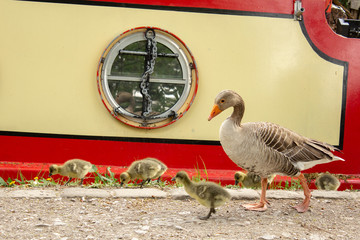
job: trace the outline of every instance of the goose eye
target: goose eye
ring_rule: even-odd
[[[221,98],[220,103],[224,103],[225,101],[226,100],[222,99]]]

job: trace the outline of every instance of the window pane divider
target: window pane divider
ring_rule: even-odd
[[[161,83],[178,84],[186,84],[186,80],[184,79],[164,79],[150,78],[150,82],[157,83]],[[141,78],[139,77],[132,77],[120,76],[108,75],[107,78],[108,80],[125,81],[140,82],[141,80]]]

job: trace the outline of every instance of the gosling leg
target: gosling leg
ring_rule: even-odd
[[[69,177],[69,179],[65,184],[66,187],[68,184],[72,179],[72,177]]]
[[[80,184],[78,185],[82,186],[83,184],[84,177],[83,179],[82,177]]]
[[[158,176],[157,183],[159,184],[161,176],[159,178]]]
[[[140,188],[143,188],[144,183],[149,182],[150,182],[151,179],[145,179],[147,180],[143,180],[140,184]]]
[[[216,213],[215,208],[211,207],[209,212],[207,216],[202,217],[198,217],[200,218],[198,219],[205,220],[209,219],[212,213],[216,214],[214,213]]]

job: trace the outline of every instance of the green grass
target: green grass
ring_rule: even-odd
[[[94,182],[93,182],[88,186],[92,188],[111,187],[120,187],[120,184],[119,179],[115,178],[115,173],[112,172],[110,167],[107,168],[105,173],[104,175],[100,174],[94,164],[93,166],[93,170]]]
[[[201,158],[203,165],[204,169],[200,169],[199,166],[198,162],[196,162],[196,166],[194,166],[196,173],[196,175],[192,177],[192,180],[196,182],[204,181],[208,181],[208,174],[207,169],[203,160]],[[204,173],[206,177],[207,178],[203,178],[202,176],[202,173]]]
[[[6,179],[0,177],[0,187],[12,187],[16,186],[25,187],[48,187],[60,185],[64,185],[68,181],[68,177],[57,178],[55,181],[53,178],[46,178],[47,172],[45,171],[41,171],[32,179],[26,179],[20,170],[14,180],[10,178]],[[97,168],[94,164],[90,171],[92,174],[93,181],[85,186],[92,188],[117,187],[120,187],[120,183],[119,179],[115,177],[115,173],[111,171],[111,167],[107,168],[104,174],[99,173]],[[291,179],[291,181],[282,181],[275,183],[274,181],[269,187],[269,189],[292,190],[297,190],[302,189],[299,179]],[[208,181],[209,179],[207,169],[203,160],[201,159],[204,168],[200,169],[198,161],[194,166],[195,170],[195,174],[191,179],[196,182]],[[162,188],[167,187],[181,187],[182,185],[172,181],[160,180],[159,184],[157,180],[153,180],[143,186],[145,187],[158,187]],[[142,180],[137,180],[137,179],[125,185],[126,187],[131,188],[139,187]],[[79,185],[81,179],[74,179],[67,185],[72,186]],[[244,188],[237,185],[226,185],[225,188],[232,189],[237,189]],[[357,189],[353,189],[353,186],[350,186],[350,191],[360,191]],[[220,181],[218,185],[221,185]]]
[[[29,180],[24,177],[20,171],[20,180],[19,178],[11,179],[10,177],[5,181],[1,176],[0,179],[0,186],[5,187],[13,187],[17,186],[28,187],[40,187],[55,186],[58,184],[54,179],[50,178],[40,178],[37,176],[32,179]]]

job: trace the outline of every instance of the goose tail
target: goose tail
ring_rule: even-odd
[[[337,156],[334,156],[333,159],[333,161],[336,161],[341,160],[339,161],[344,161],[346,160]]]

